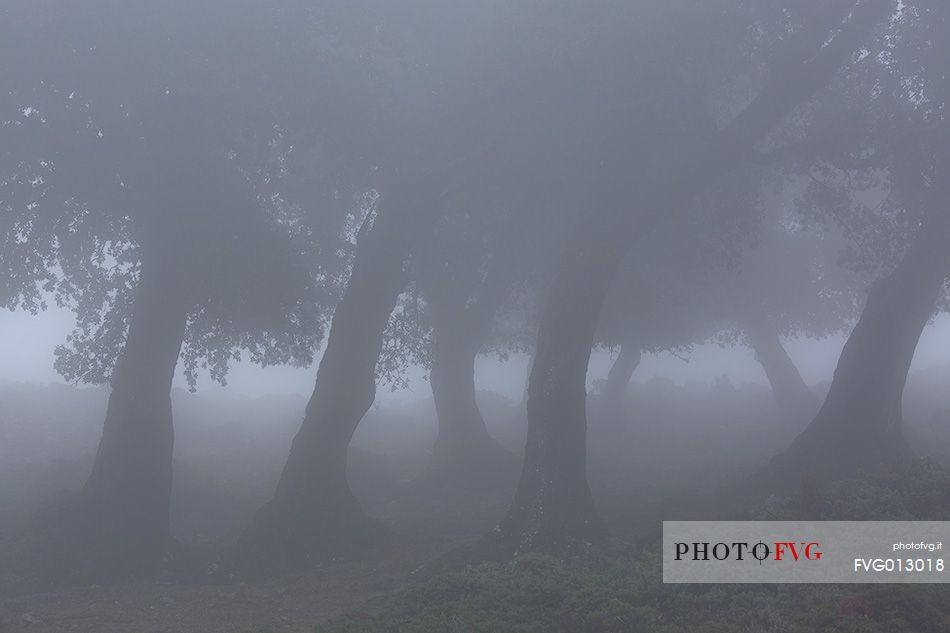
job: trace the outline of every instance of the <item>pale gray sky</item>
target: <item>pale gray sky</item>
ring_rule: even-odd
[[[53,367],[53,348],[62,342],[72,326],[73,318],[69,311],[53,308],[35,316],[22,312],[0,311],[0,381],[63,382]],[[750,350],[743,348],[724,350],[712,344],[696,347],[687,362],[668,354],[646,355],[634,378],[640,381],[655,376],[666,376],[678,382],[708,381],[720,374],[727,374],[735,385],[745,382],[765,383],[765,377]],[[229,388],[246,395],[259,395],[295,393],[308,396],[313,388],[315,368],[270,367],[265,370],[244,362],[234,367],[229,378]],[[807,382],[811,384],[830,379],[844,339],[838,337],[821,340],[799,340],[788,343],[789,352]],[[495,391],[513,399],[521,398],[526,369],[526,357],[514,354],[508,362],[500,363],[492,356],[479,358],[477,380],[480,388]],[[924,333],[915,355],[914,370],[950,364],[950,315],[943,314]],[[397,402],[428,396],[428,384],[421,369],[413,369],[410,390],[393,393],[385,385],[379,389],[380,402]],[[610,355],[604,351],[593,355],[589,375],[591,381],[605,377],[610,363]],[[205,376],[198,389],[207,389],[213,385]],[[182,387],[187,386],[180,371],[175,383]]]

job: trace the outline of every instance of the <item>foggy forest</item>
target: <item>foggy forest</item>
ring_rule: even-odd
[[[950,5],[946,0],[441,0],[161,0],[2,0],[0,10],[0,606],[0,632],[179,633],[950,633],[950,575],[922,584],[674,584],[662,581],[664,521],[950,521],[950,121],[947,117]]]

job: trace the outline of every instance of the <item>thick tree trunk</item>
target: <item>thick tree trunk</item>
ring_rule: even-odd
[[[788,450],[774,459],[756,480],[771,491],[800,487],[803,480],[818,482],[849,475],[860,469],[872,469],[906,460],[911,455],[902,435],[902,393],[920,335],[932,315],[947,272],[946,230],[922,230],[902,261],[889,277],[879,281],[870,291],[865,307],[840,356],[830,390],[818,414],[805,431],[796,438]]]
[[[323,558],[362,547],[380,533],[381,528],[365,516],[350,489],[346,477],[348,446],[359,422],[374,401],[376,390],[376,368],[388,319],[408,280],[404,265],[414,232],[415,209],[409,206],[408,196],[390,195],[396,204],[385,204],[369,233],[361,238],[346,291],[333,316],[327,347],[320,362],[315,387],[301,427],[297,433],[273,498],[258,511],[239,541],[239,554],[245,564],[258,569],[301,569]]]
[[[184,301],[178,299],[180,291],[172,277],[163,277],[159,263],[145,260],[124,351],[113,372],[112,387],[103,430],[92,472],[83,489],[79,509],[84,524],[85,558],[102,571],[113,568],[140,569],[157,563],[169,544],[169,514],[172,485],[173,424],[170,391],[183,339],[186,317]]]
[[[586,372],[598,318],[615,271],[631,243],[689,203],[696,193],[723,176],[753,150],[753,146],[796,107],[828,83],[842,62],[857,48],[872,28],[886,15],[890,5],[886,0],[871,0],[851,11],[851,6],[828,7],[828,23],[815,26],[797,42],[806,46],[790,46],[779,70],[755,100],[711,142],[700,147],[685,163],[667,166],[655,177],[644,179],[638,199],[650,214],[634,223],[616,206],[629,198],[629,182],[599,183],[601,202],[607,201],[579,226],[577,241],[564,257],[542,314],[535,359],[529,383],[528,416],[529,425],[524,467],[513,504],[499,527],[500,536],[520,548],[571,549],[605,533],[594,508],[586,473]],[[827,42],[828,30],[838,27],[847,16],[849,21]]]
[[[641,350],[639,344],[631,342],[627,342],[621,345],[620,352],[609,370],[602,394],[602,406],[603,418],[607,421],[622,425],[624,420],[627,391],[631,379],[641,360]]]
[[[916,211],[921,223],[900,262],[889,276],[878,281],[871,289],[861,316],[842,350],[828,395],[814,420],[790,445],[747,485],[756,492],[782,491],[848,476],[859,470],[873,470],[908,460],[912,455],[902,435],[902,398],[907,376],[923,329],[933,315],[950,269],[950,216],[945,207],[950,188],[944,176],[950,163],[950,149],[946,129],[929,130],[923,138],[907,133],[897,151],[893,172],[895,185],[905,206]]]
[[[818,396],[804,382],[798,369],[787,353],[776,330],[763,320],[752,322],[746,325],[745,331],[756,358],[765,372],[771,386],[773,397],[777,405],[783,428],[801,430],[814,416],[820,404]]]
[[[520,549],[571,550],[604,537],[606,530],[595,509],[587,478],[586,374],[600,311],[607,294],[612,276],[625,252],[622,244],[592,228],[585,244],[597,247],[572,250],[565,259],[552,287],[539,329],[538,341],[529,380],[527,408],[529,425],[522,473],[513,503],[500,527],[501,535]]]
[[[482,337],[457,324],[443,323],[436,327],[434,334],[430,380],[438,421],[438,435],[433,447],[429,471],[430,482],[457,488],[480,488],[507,478],[516,460],[489,433],[476,401],[475,374],[475,360]]]

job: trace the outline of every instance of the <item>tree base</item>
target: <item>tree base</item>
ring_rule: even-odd
[[[327,563],[347,559],[359,558],[383,546],[389,534],[382,524],[364,514],[356,502],[345,504],[329,504],[303,511],[282,506],[274,499],[258,511],[249,527],[240,538],[227,564],[248,577],[303,571]]]
[[[878,472],[911,462],[914,458],[914,453],[901,434],[893,434],[886,437],[879,437],[868,433],[852,432],[848,429],[813,423],[795,439],[787,450],[773,458],[764,468],[745,482],[742,488],[757,495],[778,494],[806,490],[855,475],[860,472]]]
[[[531,496],[530,502],[523,504],[524,495],[520,494],[504,519],[489,537],[510,544],[516,553],[538,552],[556,555],[569,555],[586,552],[592,547],[604,545],[610,541],[610,535],[605,523],[595,509],[589,493],[566,498],[544,499],[543,491]]]

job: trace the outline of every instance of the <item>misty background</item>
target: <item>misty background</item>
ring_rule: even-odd
[[[645,633],[781,633],[834,630],[868,633],[945,633],[950,627],[946,585],[866,592],[863,587],[669,587],[658,573],[666,520],[950,520],[950,4],[943,0],[432,1],[92,0],[85,2],[6,0],[0,4],[0,629],[90,633],[392,633]]]
[[[70,310],[53,307],[36,316],[21,312],[0,311],[0,381],[45,384],[63,381],[53,366],[53,351],[73,328],[75,320]],[[726,375],[735,385],[747,382],[768,385],[766,377],[750,348],[724,348],[712,341],[696,346],[687,356],[659,353],[646,355],[638,368],[635,380],[641,382],[653,376],[662,376],[680,383],[693,381],[708,382],[721,375]],[[307,397],[313,389],[313,369],[279,366],[264,368],[245,362],[234,364],[228,377],[228,390],[236,395],[251,396],[294,394]],[[787,349],[806,382],[813,385],[830,380],[846,337],[842,333],[818,340],[798,339],[787,341]],[[491,355],[478,358],[476,380],[479,388],[516,400],[522,396],[529,358],[523,354],[514,354],[504,363]],[[940,313],[924,332],[915,353],[912,371],[943,369],[950,389],[950,315]],[[409,388],[395,391],[382,387],[377,394],[379,403],[393,403],[428,397],[425,368],[412,367]],[[591,359],[589,382],[604,378],[609,370],[612,351],[596,350]],[[201,391],[217,390],[205,374]],[[174,382],[176,387],[187,389],[185,378],[179,374]]]

